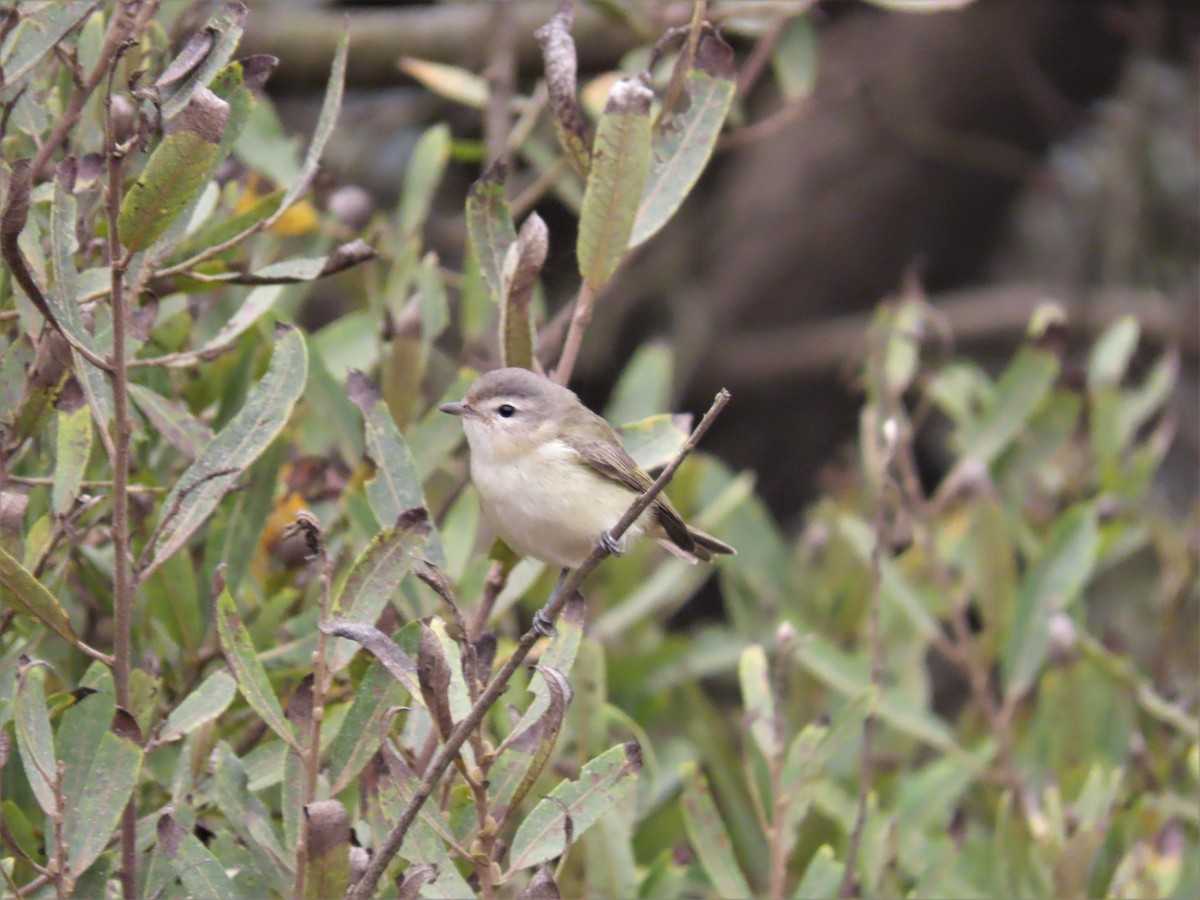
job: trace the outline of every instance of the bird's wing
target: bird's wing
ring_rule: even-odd
[[[653,480],[637,464],[620,443],[619,435],[605,423],[611,432],[612,440],[607,442],[590,441],[571,445],[585,463],[599,474],[623,485],[637,493],[643,493],[653,484]],[[681,549],[690,552],[694,549],[694,543],[688,528],[667,497],[661,493],[651,505],[650,509],[655,519],[662,527],[672,542]]]

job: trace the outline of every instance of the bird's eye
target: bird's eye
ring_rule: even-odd
[[[509,418],[513,416],[516,411],[515,407],[510,404],[502,404],[496,409],[499,415],[504,418]]]

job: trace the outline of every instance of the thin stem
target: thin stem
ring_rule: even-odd
[[[105,97],[105,137],[108,177],[105,201],[108,221],[109,256],[111,265],[111,297],[113,340],[110,377],[113,391],[113,498],[114,598],[113,678],[118,707],[131,709],[130,690],[131,639],[133,598],[130,565],[129,512],[128,496],[130,420],[129,415],[126,344],[128,304],[124,286],[124,275],[130,259],[121,246],[118,230],[118,218],[123,192],[122,174],[124,153],[115,142],[112,117],[113,75],[123,49],[124,44],[113,54]],[[124,810],[121,826],[121,885],[125,900],[136,898],[136,811],[132,797]]]
[[[581,285],[574,307],[574,311],[558,365],[553,374],[553,380],[560,385],[568,384],[578,357],[584,334],[591,320],[596,294],[585,280]]]
[[[484,128],[487,164],[492,165],[499,161],[506,165],[510,154],[508,139],[510,128],[510,107],[514,91],[516,22],[513,0],[492,0],[492,13],[489,29],[490,57],[485,74],[489,88],[489,95],[484,115]]]
[[[319,769],[320,744],[325,700],[331,676],[326,661],[328,637],[324,630],[318,628],[316,648],[312,656],[313,670],[313,692],[309,740],[303,754],[306,781],[305,788],[305,807],[316,800]],[[321,576],[320,622],[329,622],[332,606],[331,588],[333,580],[333,559],[329,556],[314,519],[309,518],[309,538],[318,541],[320,546]],[[307,815],[300,816],[300,831],[297,849],[293,891],[294,900],[303,900],[306,874],[309,824]]]
[[[692,67],[701,34],[706,24],[705,19],[707,8],[707,0],[695,0],[686,41],[674,69],[654,126],[659,127],[674,108],[682,93],[686,76]]]
[[[845,859],[843,876],[838,897],[847,898],[855,896],[857,886],[856,865],[865,825],[874,764],[874,741],[877,719],[876,714],[881,688],[883,661],[880,626],[882,567],[887,539],[888,494],[893,484],[889,470],[897,449],[897,428],[894,418],[884,422],[885,451],[879,469],[879,494],[876,505],[874,524],[874,541],[870,563],[870,585],[867,636],[869,660],[869,687],[870,695],[864,720],[856,817]]]
[[[470,641],[476,642],[485,629],[496,601],[499,595],[507,584],[509,569],[503,562],[496,560],[491,563],[484,585],[481,601],[475,612],[469,634]]]
[[[345,900],[365,900],[370,897],[384,872],[401,847],[408,830],[439,780],[459,753],[460,749],[491,707],[507,689],[510,680],[542,634],[532,627],[524,633],[510,657],[484,690],[465,718],[458,723],[431,764],[399,819],[386,836],[360,879],[349,887]],[[661,492],[679,467],[730,400],[730,394],[724,389],[717,394],[711,407],[672,460],[645,493],[638,496],[609,533],[612,541],[618,541]],[[546,621],[553,625],[567,602],[578,590],[583,581],[609,553],[602,541],[592,551],[582,564],[571,573],[543,612]]]

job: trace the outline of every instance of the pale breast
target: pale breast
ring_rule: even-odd
[[[472,449],[471,474],[486,519],[514,552],[560,567],[577,567],[599,541],[602,532],[614,526],[633,500],[633,492],[582,465],[575,450],[560,441],[550,441],[534,452],[503,460]],[[645,514],[627,534],[637,538],[650,522]]]

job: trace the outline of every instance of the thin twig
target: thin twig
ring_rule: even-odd
[[[472,642],[477,641],[485,629],[497,599],[507,583],[510,568],[503,562],[495,559],[490,566],[484,585],[481,601],[475,612],[470,631],[470,638]]]
[[[692,67],[701,35],[706,27],[711,30],[712,26],[706,22],[707,0],[695,0],[685,43],[675,66],[656,120],[654,124],[657,129],[671,113],[683,92],[684,84],[688,73]]]
[[[509,112],[514,91],[516,25],[514,0],[492,0],[492,14],[489,26],[489,59],[485,75],[489,88],[488,100],[484,113],[484,132],[487,167],[499,162],[507,166],[510,152],[508,138],[511,125]]]
[[[370,897],[384,872],[401,847],[408,830],[437,783],[459,753],[460,749],[491,707],[507,689],[509,681],[541,636],[541,632],[532,627],[524,633],[509,659],[484,690],[466,717],[459,722],[425,773],[421,782],[398,820],[386,836],[360,879],[348,889],[345,900],[365,900]],[[609,533],[611,541],[618,541],[661,492],[679,467],[730,400],[730,394],[724,389],[717,394],[711,407],[672,460],[645,493],[639,495]],[[583,581],[610,553],[601,541],[580,566],[571,572],[544,610],[544,617],[552,626],[567,602],[578,590]]]
[[[553,380],[560,385],[568,384],[578,357],[584,334],[591,321],[596,295],[585,279],[581,284],[575,303],[570,325],[557,368],[553,373]]]
[[[128,401],[128,374],[126,350],[126,334],[128,322],[128,299],[124,290],[124,274],[131,258],[123,250],[119,236],[118,219],[123,193],[123,151],[117,146],[113,123],[113,80],[120,58],[128,44],[123,41],[112,53],[104,99],[105,111],[105,141],[108,175],[105,205],[108,222],[108,246],[111,269],[111,300],[113,339],[110,376],[113,393],[113,503],[114,598],[113,678],[118,707],[131,710],[130,678],[133,593],[130,564],[129,499],[128,489],[131,424]],[[121,825],[121,883],[124,900],[134,900],[137,892],[136,810],[132,795],[124,810]]]
[[[870,559],[870,580],[867,634],[869,661],[869,698],[863,725],[857,812],[845,859],[843,876],[838,897],[847,898],[855,896],[857,885],[856,867],[858,854],[864,830],[874,766],[874,742],[883,666],[882,646],[880,638],[880,614],[883,559],[887,542],[888,494],[893,484],[889,470],[897,448],[897,428],[895,419],[889,419],[883,424],[884,454],[879,466],[879,494],[876,504],[874,526],[875,539]],[[875,440],[874,434],[864,439]]]

